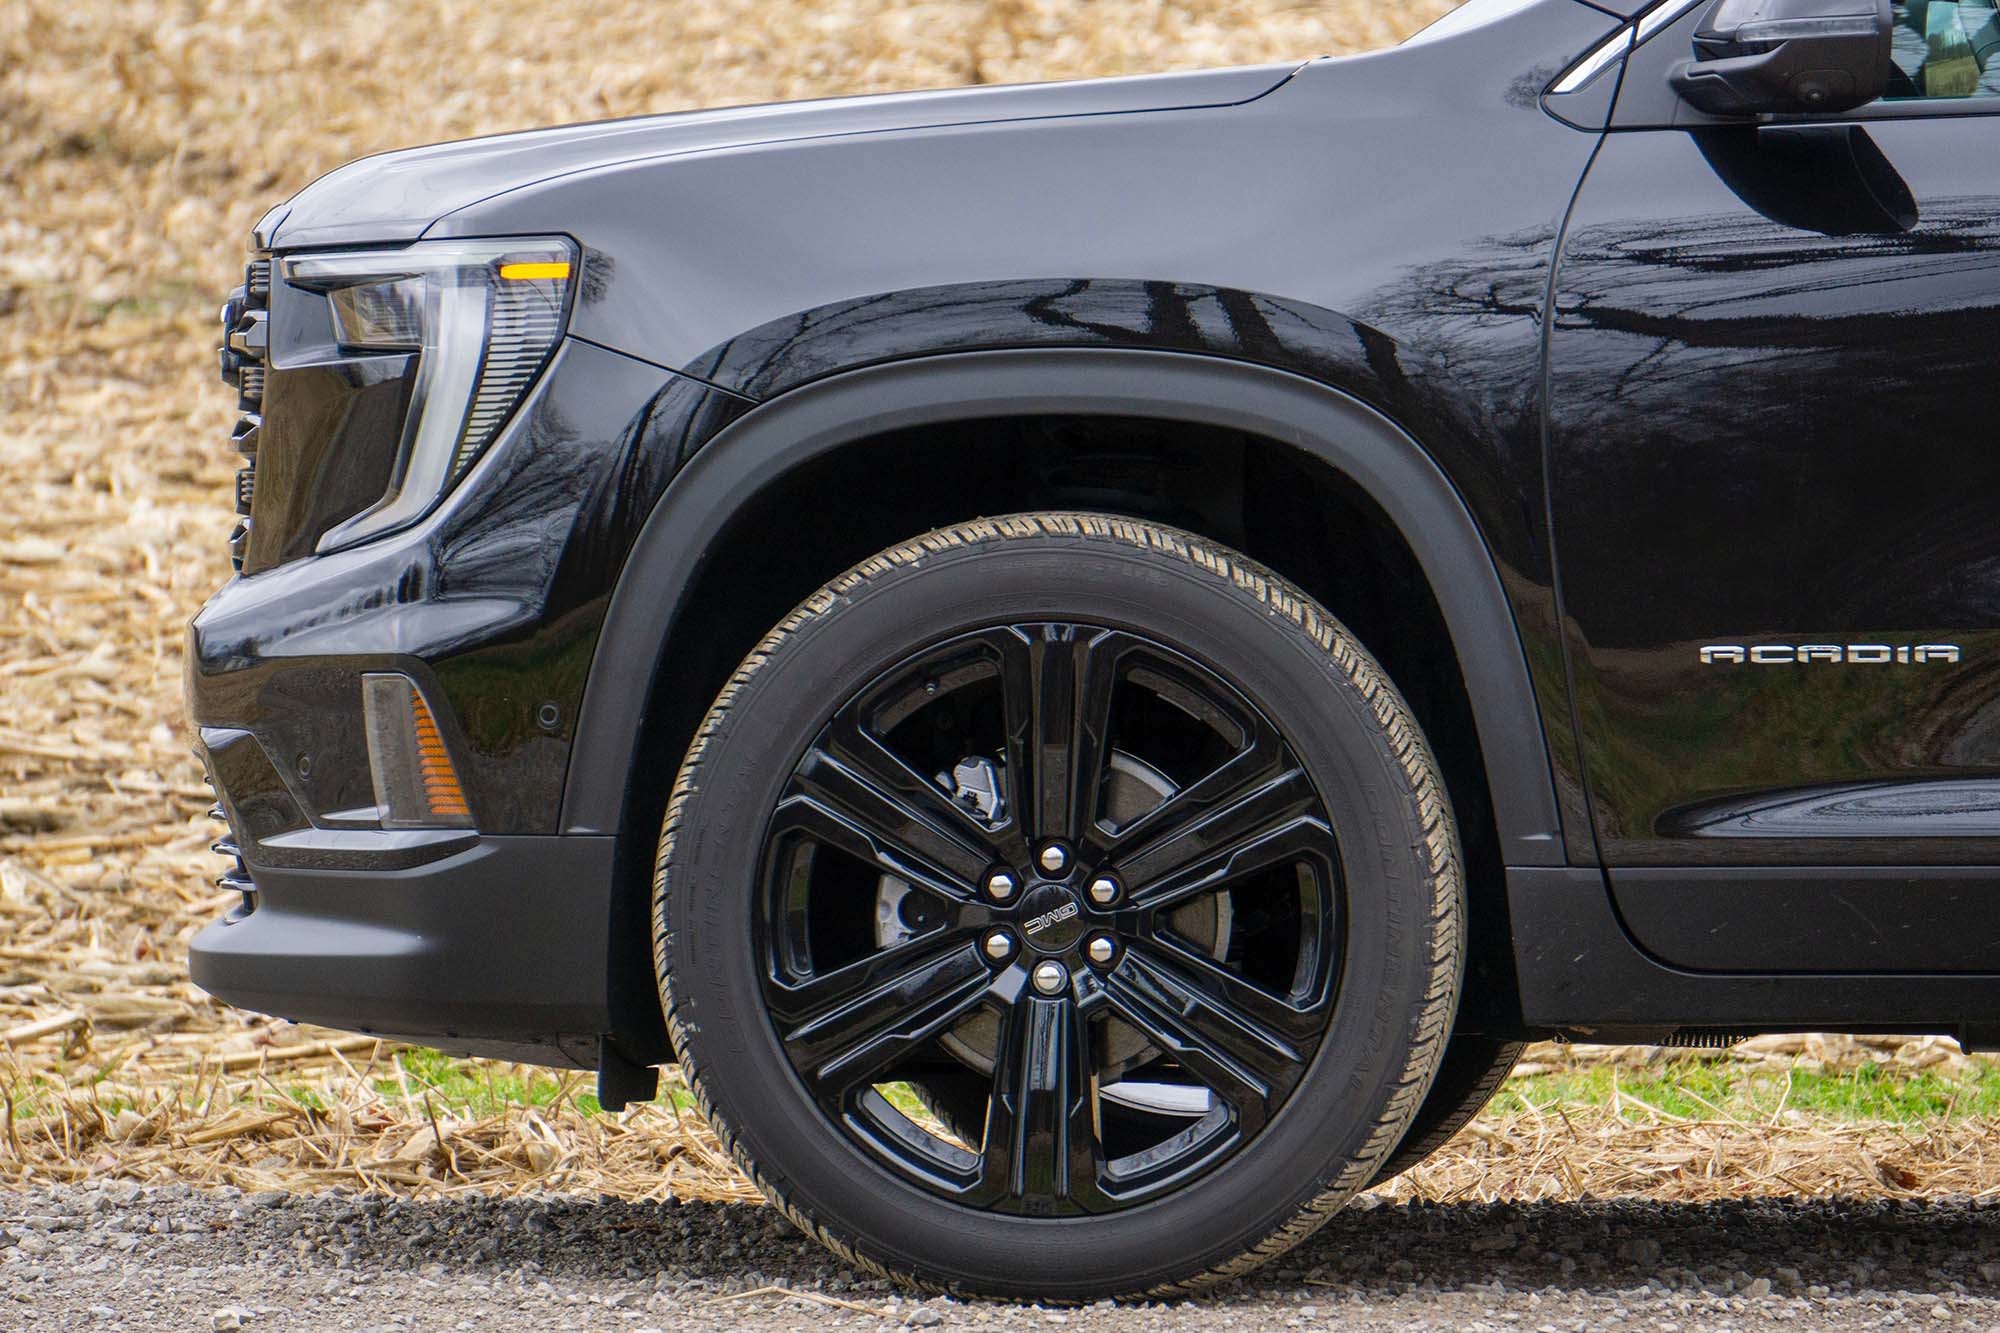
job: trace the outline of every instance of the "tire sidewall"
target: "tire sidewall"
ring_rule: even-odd
[[[1369,659],[1340,661],[1353,644],[1325,617],[1334,651],[1269,600],[1273,581],[1233,554],[1216,567],[1140,544],[1042,534],[931,551],[811,601],[748,661],[690,755],[678,828],[661,865],[662,962],[684,1054],[709,1108],[774,1193],[869,1259],[950,1285],[1056,1298],[1148,1289],[1227,1265],[1317,1204],[1326,1212],[1367,1179],[1395,1144],[1409,1116],[1383,1118],[1409,1077],[1410,1055],[1436,984],[1440,878],[1409,763],[1430,761],[1420,745],[1398,744],[1391,721],[1408,715]],[[929,1194],[898,1175],[826,1122],[789,1063],[765,1009],[751,923],[767,821],[799,757],[840,703],[908,655],[973,628],[1058,620],[1132,630],[1185,652],[1237,687],[1276,724],[1312,777],[1336,829],[1342,878],[1343,959],[1333,1017],[1306,1075],[1264,1130],[1215,1169],[1163,1199],[1092,1218],[1033,1219],[978,1212]]]

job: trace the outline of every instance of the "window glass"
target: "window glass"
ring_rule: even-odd
[[[2000,17],[1993,0],[1959,3],[1950,0],[1899,0],[1893,6],[1892,67],[1884,99],[1992,97],[2000,94]]]

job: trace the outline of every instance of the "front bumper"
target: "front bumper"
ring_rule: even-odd
[[[596,1068],[599,1036],[611,1028],[606,988],[613,840],[607,837],[447,835],[424,842],[391,834],[333,834],[279,835],[277,847],[319,865],[247,864],[257,890],[257,909],[210,924],[192,941],[190,969],[194,982],[227,1003],[304,1022],[421,1042],[452,1051],[563,1066]],[[434,859],[395,866],[415,855]],[[363,839],[391,844],[370,850]]]
[[[442,578],[442,524],[429,524],[372,545],[231,580],[190,624],[184,686],[206,768],[239,865],[221,881],[244,890],[243,904],[194,939],[189,967],[196,983],[230,1004],[287,1018],[534,1063],[594,1067],[599,1036],[608,1031],[607,941],[612,872],[609,840],[554,835],[574,694],[566,681],[506,661],[524,625],[538,625],[546,607],[549,570],[523,560],[474,596]],[[434,704],[446,743],[469,782],[477,829],[384,829],[371,778],[363,718],[363,677],[384,670],[414,680]],[[549,656],[586,653],[574,624]],[[538,706],[557,710],[563,723],[543,727],[533,716]]]
[[[631,538],[685,452],[738,408],[701,384],[599,348],[566,342],[513,422],[436,513],[404,532],[234,579],[214,595],[189,627],[185,686],[203,757],[242,866],[224,879],[245,891],[244,905],[196,937],[191,970],[196,982],[230,1004],[320,1024],[540,1063],[597,1066],[600,1037],[640,1053],[665,1039],[651,985],[627,985],[629,1014],[615,1006],[613,976],[650,981],[643,929],[622,929],[617,960],[610,945],[617,893],[611,837],[559,834],[572,735],[605,606]],[[361,680],[371,672],[401,673],[420,687],[462,779],[474,829],[385,829],[369,773]],[[257,506],[283,493],[273,485],[259,491]]]

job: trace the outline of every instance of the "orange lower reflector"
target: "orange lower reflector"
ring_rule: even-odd
[[[472,823],[469,804],[440,727],[420,688],[408,677],[395,673],[368,673],[362,679],[366,739],[379,817],[384,828],[469,827]]]

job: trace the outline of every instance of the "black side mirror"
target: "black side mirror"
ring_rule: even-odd
[[[1889,74],[1892,25],[1889,0],[1718,0],[1694,31],[1694,58],[1676,67],[1669,78],[1676,92],[1692,106],[1715,115],[1839,112],[1873,101],[1884,92]]]

